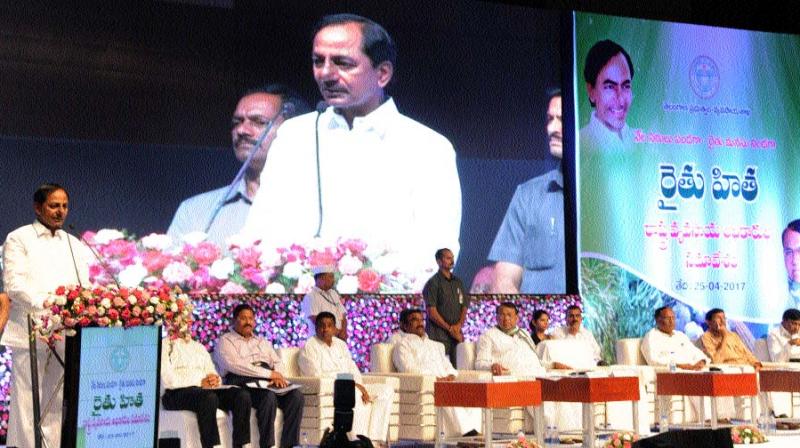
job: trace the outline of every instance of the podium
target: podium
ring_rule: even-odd
[[[157,444],[160,386],[161,326],[138,326],[125,329],[120,327],[88,327],[78,329],[77,334],[66,338],[63,424],[61,438],[61,448],[96,448],[112,446],[116,448],[155,448]]]

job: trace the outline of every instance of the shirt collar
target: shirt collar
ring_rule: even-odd
[[[232,191],[224,203],[225,205],[237,202],[237,201],[241,200],[248,204],[248,205],[252,205],[252,200],[246,196],[246,183],[243,177],[239,182],[236,189]]]
[[[50,236],[57,238],[61,238],[65,232],[61,229],[56,230],[54,236],[49,229],[36,219],[32,225],[37,237]]]
[[[619,131],[610,130],[596,115],[596,110],[593,110],[591,116],[590,120],[593,127],[597,127],[605,131],[610,135],[614,136],[615,140],[622,142],[626,142],[626,135],[629,131],[628,130],[627,122]]]
[[[376,109],[365,116],[361,117],[355,117],[353,124],[353,131],[368,132],[373,132],[383,139],[391,124],[400,113],[391,97]],[[322,119],[327,120],[327,129],[340,129],[350,130],[345,118],[341,115],[336,113],[333,106],[329,106],[323,114]]]

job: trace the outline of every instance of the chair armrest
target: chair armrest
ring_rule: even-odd
[[[468,382],[483,381],[488,381],[492,379],[492,375],[490,371],[478,370],[458,370],[457,380],[460,381]]]
[[[400,391],[400,379],[389,375],[377,375],[375,374],[367,373],[362,375],[363,380],[364,384],[386,384],[391,386],[394,391]]]
[[[333,391],[334,378],[308,377],[287,377],[288,381],[294,384],[299,384],[303,386],[301,390],[304,394],[311,395],[331,395]]]
[[[424,375],[409,373],[396,373],[398,372],[386,373],[372,373],[364,375],[365,379],[367,376],[376,377],[386,377],[396,379],[398,382],[398,391],[433,391],[433,385],[436,380],[436,377],[429,375]]]

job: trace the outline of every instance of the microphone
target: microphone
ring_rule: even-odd
[[[67,235],[66,239],[67,239],[69,249],[78,284],[78,285],[82,290],[83,287],[79,271],[73,249],[71,243],[71,237],[70,239],[71,234],[69,232],[65,232]],[[71,224],[68,226],[71,230],[75,228]],[[63,227],[62,230],[63,232]]]
[[[281,109],[274,119],[270,120],[265,128],[261,133],[252,148],[247,158],[242,165],[223,196],[220,197],[203,231],[207,233],[215,220],[219,212],[239,183],[243,177],[252,160],[266,138],[275,126],[278,118],[283,117],[285,118],[293,115],[296,109],[296,105],[291,102],[287,101],[282,104]]]
[[[320,157],[319,150],[320,146],[319,141],[319,120],[322,113],[329,107],[325,101],[319,101],[316,105],[317,116],[315,122],[315,138],[316,160],[316,165],[318,200],[318,227],[314,237],[318,238],[320,236],[323,219],[322,192],[321,183]]]
[[[86,241],[82,235],[78,234],[79,235],[79,239],[92,253],[103,269],[106,274],[112,279],[119,290],[122,288],[117,279],[111,272],[106,261],[102,258],[90,244]],[[71,232],[75,232],[75,226],[69,223],[68,227]],[[73,262],[75,261],[73,255]],[[77,265],[76,267],[76,273],[77,271]]]

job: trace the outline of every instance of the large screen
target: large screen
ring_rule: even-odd
[[[794,230],[782,235],[786,225],[800,216],[798,164],[800,99],[793,85],[800,76],[800,38],[796,36],[577,13],[575,20],[575,85],[578,152],[577,162],[580,220],[581,291],[602,326],[610,329],[609,340],[639,335],[653,326],[652,310],[661,305],[674,305],[678,321],[677,328],[695,337],[701,334],[705,311],[721,307],[746,340],[763,335],[768,324],[779,323],[784,309],[797,306]]]
[[[437,268],[434,250],[449,246],[457,256],[456,273],[477,292],[566,293],[563,239],[563,198],[559,156],[552,155],[551,93],[561,84],[561,12],[488,3],[453,1],[388,5],[365,1],[349,2],[346,10],[337,2],[277,1],[264,8],[205,9],[181,5],[155,4],[152,12],[138,11],[127,27],[113,27],[114,17],[127,19],[129,10],[113,7],[62,23],[55,12],[43,14],[41,27],[73,37],[38,47],[36,57],[5,62],[11,67],[0,75],[16,94],[6,96],[4,108],[11,115],[28,114],[45,120],[11,120],[0,128],[4,173],[0,201],[7,212],[0,224],[0,235],[33,220],[30,197],[39,182],[61,182],[70,192],[71,210],[68,222],[92,244],[121,284],[171,283],[196,292],[304,292],[313,284],[312,270],[320,264],[337,264],[337,288],[342,292],[417,292]],[[258,194],[279,198],[253,225],[255,238],[238,239],[239,225],[226,225],[229,234],[212,242],[193,232],[145,239],[149,234],[166,234],[180,204],[188,198],[228,186],[240,166],[232,149],[231,118],[243,91],[276,81],[295,89],[311,108],[322,98],[312,72],[312,28],[325,13],[358,13],[379,22],[395,40],[398,56],[387,92],[401,113],[437,135],[433,147],[405,135],[395,136],[394,157],[377,156],[367,137],[345,148],[332,148],[320,141],[322,179],[318,181],[315,159],[299,157],[262,182]],[[25,26],[8,23],[14,45],[25,46],[30,37]],[[541,197],[518,191],[538,177],[549,206],[540,208]],[[41,63],[75,51],[85,55],[68,63]],[[498,280],[494,267],[498,262],[513,270]],[[94,269],[96,281],[111,282],[105,268]],[[453,146],[442,158],[432,149]],[[291,120],[277,131],[279,143]],[[307,131],[302,138],[314,142],[314,132]],[[318,217],[318,201],[324,206],[324,218]]]

